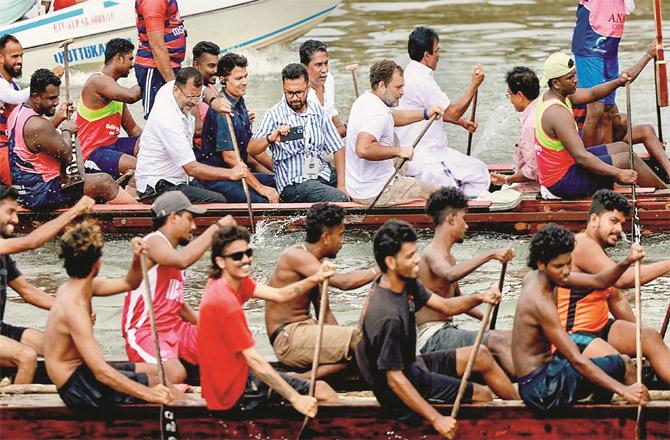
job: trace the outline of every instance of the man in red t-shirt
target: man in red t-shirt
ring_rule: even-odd
[[[87,1],[88,0],[55,0],[53,4],[53,10],[56,11]]]
[[[225,226],[216,233],[212,243],[210,275],[201,304],[198,325],[198,352],[200,367],[202,394],[210,410],[227,410],[235,406],[241,409],[252,409],[262,402],[270,399],[270,388],[291,403],[296,410],[305,415],[313,417],[317,414],[317,400],[336,400],[338,395],[325,382],[316,381],[315,398],[307,395],[310,383],[300,378],[276,371],[257,351],[243,311],[243,304],[252,297],[280,302],[289,301],[315,287],[336,272],[331,262],[324,262],[317,273],[305,279],[279,289],[256,283],[250,278],[253,250],[249,247],[250,235],[245,228],[238,226]]]

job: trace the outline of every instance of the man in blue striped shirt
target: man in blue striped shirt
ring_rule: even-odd
[[[294,63],[286,66],[282,71],[284,98],[265,114],[256,133],[248,145],[248,154],[255,156],[264,152],[269,146],[275,170],[275,178],[281,201],[289,203],[310,202],[344,202],[349,201],[344,189],[344,155],[339,134],[321,106],[307,99],[309,84],[307,71],[304,65]],[[335,171],[331,169],[324,157],[330,153],[334,154]],[[282,137],[290,136],[296,139],[281,141]]]

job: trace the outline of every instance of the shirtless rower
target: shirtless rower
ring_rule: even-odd
[[[635,335],[635,316],[630,305],[620,289],[634,288],[635,282],[634,268],[629,268],[614,284],[611,288],[594,290],[558,289],[557,296],[557,306],[562,325],[583,353],[590,358],[619,352],[632,356],[636,354]],[[600,190],[594,194],[586,230],[576,236],[575,248],[572,254],[572,270],[576,272],[597,273],[613,266],[615,262],[606,254],[605,249],[616,245],[622,235],[622,228],[630,211],[628,200],[621,194],[608,190]],[[649,361],[657,373],[666,383],[670,383],[670,351],[657,330],[643,327],[641,331],[642,353]],[[646,284],[657,278],[670,273],[670,258],[641,266],[641,284]],[[615,318],[609,318],[610,312]]]
[[[20,271],[10,255],[39,248],[54,237],[71,221],[81,214],[88,212],[94,206],[94,200],[85,196],[72,208],[26,235],[13,238],[14,229],[18,224],[17,210],[19,206],[17,202],[18,194],[11,188],[0,184],[0,252],[0,270],[5,273],[0,279],[0,366],[16,366],[17,370],[14,383],[19,384],[31,383],[37,366],[37,355],[43,355],[44,336],[42,332],[36,329],[10,325],[4,321],[4,314],[7,297],[7,285],[17,292],[26,302],[46,310],[50,309],[54,301],[52,297],[30,283]]]
[[[336,205],[327,203],[316,203],[310,208],[306,216],[306,235],[305,242],[285,250],[279,258],[276,268],[270,278],[268,285],[280,288],[315,274],[324,258],[335,258],[344,241],[344,209]],[[266,329],[275,353],[279,361],[291,367],[305,368],[311,365],[313,358],[317,329],[317,321],[311,318],[310,305],[314,305],[316,315],[321,305],[320,300],[319,289],[313,289],[309,293],[282,304],[267,300],[265,311]],[[357,328],[340,326],[328,304],[323,331],[323,340],[317,378],[333,374],[345,368],[352,355],[357,334]],[[342,290],[353,290],[370,283],[379,272],[375,267],[346,273],[337,273],[329,279],[330,286]]]
[[[96,278],[101,266],[102,249],[104,241],[100,228],[92,222],[86,221],[65,232],[59,243],[59,255],[63,260],[69,279],[58,290],[54,304],[49,314],[45,331],[45,359],[48,376],[57,387],[60,396],[68,407],[81,410],[125,403],[140,403],[144,401],[163,404],[168,403],[170,393],[168,388],[162,385],[154,385],[156,380],[155,367],[144,370],[132,363],[114,367],[105,361],[102,349],[95,339],[91,317],[91,298],[95,295],[108,296],[138,287],[142,279],[140,264],[140,254],[146,250],[145,244],[138,238],[133,239],[133,261],[126,277],[119,279]]]
[[[536,114],[536,153],[540,184],[554,196],[565,198],[577,198],[591,195],[601,188],[612,188],[614,182],[627,185],[634,184],[647,187],[664,188],[668,187],[638,156],[634,156],[634,170],[631,169],[629,148],[625,142],[618,142],[585,148],[579,135],[572,111],[572,105],[592,102],[607,95],[616,89],[635,79],[640,72],[636,67],[626,70],[616,79],[588,89],[577,89],[577,77],[574,62],[568,55],[557,52],[548,57],[544,64],[544,70],[540,85],[550,87],[538,100]]]
[[[60,134],[45,116],[53,116],[58,106],[60,79],[50,71],[45,69],[39,69],[33,73],[30,83],[30,98],[27,103],[16,107],[9,117],[8,126],[11,170],[13,183],[19,195],[19,203],[26,208],[37,210],[50,210],[73,205],[84,194],[96,199],[102,199],[113,204],[135,203],[135,199],[119,186],[110,175],[103,173],[85,174],[83,187],[62,188],[64,171],[71,161],[73,148],[71,137],[76,131],[76,126],[70,119],[60,123]]]
[[[136,85],[130,88],[124,87],[117,82],[121,78],[127,78],[133,66],[133,57],[134,46],[129,40],[114,38],[107,42],[105,50],[105,63],[103,69],[89,77],[83,87],[77,109],[76,121],[83,158],[86,168],[97,172],[102,171],[117,179],[123,174],[136,168],[136,153],[142,129],[138,126],[128,108],[128,104],[133,104],[141,99],[140,87]],[[121,128],[127,133],[129,137],[119,137]]]
[[[235,223],[231,216],[226,216],[210,226],[197,238],[191,241],[192,233],[195,229],[194,215],[206,213],[206,209],[193,206],[185,195],[180,191],[168,191],[156,199],[152,206],[153,222],[152,232],[143,238],[150,247],[147,252],[154,310],[156,315],[157,329],[161,354],[167,382],[174,384],[182,383],[187,379],[187,373],[182,360],[194,365],[198,365],[197,346],[197,332],[198,314],[185,302],[184,293],[185,269],[196,263],[209,247],[214,233],[221,227]],[[126,342],[126,352],[131,362],[156,364],[155,350],[151,328],[144,298],[145,287],[142,283],[138,288],[129,289],[125,296],[122,319],[122,332]]]
[[[432,194],[426,203],[426,213],[432,217],[435,228],[435,234],[431,242],[423,251],[420,266],[419,278],[426,287],[439,296],[450,299],[454,304],[471,302],[470,296],[461,296],[459,281],[489,261],[494,259],[504,263],[509,261],[515,256],[511,246],[486,252],[466,261],[458,263],[452,253],[453,243],[462,243],[468,228],[464,218],[467,210],[467,198],[460,189],[453,187],[443,187]],[[423,308],[415,314],[418,333],[417,347],[422,354],[442,350],[473,346],[478,332],[461,329],[452,322],[452,317],[430,308]],[[478,355],[486,357],[492,354],[496,356],[507,374],[513,376],[514,370],[511,355],[511,331],[493,331],[485,333]],[[479,320],[483,317],[480,311],[473,308],[465,312]]]
[[[512,352],[521,398],[530,408],[542,412],[569,407],[594,392],[594,401],[609,401],[615,392],[630,403],[644,405],[650,399],[645,385],[635,383],[636,373],[631,359],[625,355],[612,355],[591,359],[582,354],[561,325],[556,307],[556,289],[560,286],[589,289],[602,289],[612,285],[626,270],[630,264],[643,258],[645,253],[639,245],[633,245],[625,260],[596,275],[590,275],[571,272],[571,253],[574,248],[574,236],[564,228],[550,223],[532,238],[528,264],[533,270],[524,277],[522,290],[518,301],[513,327]],[[558,353],[552,354],[552,345],[556,347]]]

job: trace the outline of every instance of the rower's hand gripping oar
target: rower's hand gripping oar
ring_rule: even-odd
[[[143,279],[143,283],[145,287],[145,298],[146,308],[149,313],[151,328],[160,383],[166,387],[166,379],[160,351],[160,346],[157,331],[155,315],[153,307],[153,302],[151,293],[150,280],[148,274],[148,267],[147,258],[144,252],[140,256],[141,267]],[[179,440],[179,436],[176,418],[171,408],[161,404],[160,413],[160,418],[161,440]]]
[[[72,157],[70,162],[66,167],[65,172],[67,179],[61,186],[65,189],[84,184],[84,169],[83,158],[79,144],[74,133],[71,134]],[[59,48],[62,48],[64,52],[64,82],[66,101],[68,107],[66,111],[67,120],[71,115],[69,110],[70,96],[69,45],[74,43],[75,39],[69,39],[59,43]]]
[[[359,80],[357,73],[359,66],[358,64],[352,64],[345,67],[345,70],[351,72],[353,81],[355,94],[356,98],[358,98],[361,94]]]
[[[394,172],[384,185],[381,190],[372,203],[367,209],[363,218],[364,219],[369,215],[376,205],[382,195],[393,181],[399,171],[405,164],[409,159],[404,157],[395,168]],[[427,131],[431,126],[436,119],[442,116],[438,113],[434,113],[414,141],[411,146],[412,150],[415,148]]]
[[[255,233],[255,224],[251,199],[250,193],[246,177],[242,177],[242,183],[243,189],[246,199],[248,213],[251,233]],[[233,143],[234,152],[238,162],[244,166],[239,149],[239,147],[234,129],[232,118],[229,114],[226,114],[226,118],[231,139],[232,145]]]

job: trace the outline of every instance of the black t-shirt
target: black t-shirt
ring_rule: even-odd
[[[0,323],[2,323],[4,318],[4,313],[7,296],[7,284],[22,275],[17,267],[15,261],[8,255],[0,255]]]
[[[369,381],[375,395],[382,405],[396,406],[401,401],[388,386],[385,372],[392,370],[406,370],[416,359],[416,327],[414,313],[424,306],[432,294],[426,289],[420,281],[409,281],[401,294],[381,287],[376,282],[373,287],[370,300],[363,323],[363,337],[357,350],[359,363],[363,363],[360,370],[367,369],[362,375]]]

